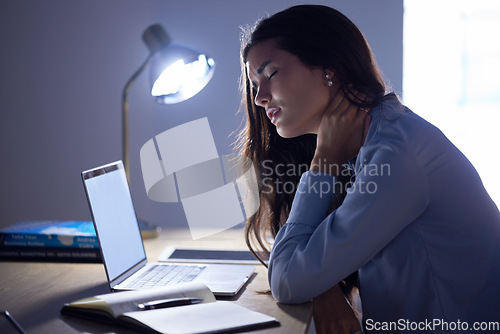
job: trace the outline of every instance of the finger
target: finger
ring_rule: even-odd
[[[345,101],[346,99],[343,93],[339,90],[335,95],[323,114],[335,114],[340,111],[342,111],[341,106]]]
[[[357,90],[352,88],[352,85],[350,85],[349,88],[348,93],[347,93],[352,101],[354,101],[354,105],[355,104],[359,105],[364,103],[365,101],[366,96],[364,93],[360,92]]]
[[[350,113],[357,115],[358,111],[363,111],[367,113],[367,109],[361,107],[360,108],[358,103],[353,103],[350,101],[354,101],[358,102],[363,103],[366,96],[364,93],[361,93],[355,90],[351,90],[348,94],[350,95],[350,99],[344,99],[350,103],[350,108],[345,110],[346,115]]]
[[[359,108],[358,111],[362,113],[368,114],[370,110],[370,107],[366,106],[366,100],[365,102],[366,96],[366,95],[362,93],[357,93],[356,98],[359,102],[358,107]]]
[[[363,104],[365,102],[366,96],[364,93],[357,92],[356,95],[357,100],[358,98],[359,103]]]
[[[366,97],[366,95],[362,93],[358,93],[356,96],[361,105],[359,109],[359,111],[367,113],[369,113],[370,108],[364,106]]]
[[[352,104],[350,100],[346,97],[345,97],[339,107],[343,110],[343,115],[346,116],[350,114],[351,114],[354,116],[355,116],[358,108],[356,105]]]
[[[342,106],[344,109],[343,115],[347,120],[357,122],[360,126],[364,120],[364,118],[366,115],[366,113],[360,113],[359,110],[360,109],[358,105],[354,104],[349,100],[345,99],[345,105]]]
[[[365,111],[358,107],[356,113],[355,119],[354,121],[361,130],[363,135],[364,135],[365,132],[369,126],[371,119],[370,115]],[[366,124],[367,120],[368,118],[368,124]]]

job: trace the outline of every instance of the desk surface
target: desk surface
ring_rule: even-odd
[[[132,333],[128,329],[110,326],[77,318],[60,315],[60,309],[64,303],[95,295],[109,292],[106,280],[106,275],[102,264],[68,263],[0,262],[0,309],[7,309],[29,334],[44,333]],[[257,333],[305,333],[309,322],[311,307],[310,303],[299,305],[288,305],[278,304],[270,294],[264,294],[259,292],[268,289],[266,270],[262,265],[256,265],[256,274],[235,298],[229,299],[248,308],[277,318],[282,323],[280,327],[257,331]],[[165,246],[175,246],[181,248],[229,249],[245,249],[242,230],[230,230],[193,242],[187,230],[169,230],[161,232],[159,238],[144,240],[149,261],[155,261]]]

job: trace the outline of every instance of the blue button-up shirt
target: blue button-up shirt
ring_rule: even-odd
[[[500,215],[497,207],[487,193],[475,169],[461,152],[436,128],[403,106],[395,95],[388,95],[381,104],[370,111],[372,119],[367,137],[358,155],[355,165],[356,178],[343,203],[339,208],[327,216],[327,208],[332,199],[336,177],[318,172],[306,172],[302,177],[293,202],[289,218],[276,237],[269,263],[269,279],[273,296],[282,303],[300,303],[308,301],[359,269],[359,281],[365,329],[376,329],[375,322],[419,322],[441,320],[451,322],[470,322],[470,329],[475,321],[500,321]],[[395,332],[402,332],[408,329],[400,326]]]

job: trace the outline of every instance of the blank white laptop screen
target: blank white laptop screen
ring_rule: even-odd
[[[107,168],[96,170],[83,175],[88,197],[91,204],[93,217],[107,269],[109,280],[114,280],[121,274],[146,258],[146,256],[137,221],[123,166],[124,165],[111,165]]]
[[[206,284],[214,294],[222,296],[234,296],[248,280],[254,270],[254,266],[221,264],[186,264],[172,263],[168,264],[148,263],[128,185],[122,161],[113,163],[82,172],[82,176],[91,210],[110,286],[114,290],[123,290],[145,288],[149,288],[153,282],[145,279],[137,279],[142,273],[159,268],[172,270],[182,268],[191,270],[202,267],[196,275],[187,272],[183,278],[179,271],[172,281],[165,280],[171,276],[165,274],[155,283],[168,284],[175,284],[184,278]],[[129,285],[128,279],[131,279],[133,284]]]

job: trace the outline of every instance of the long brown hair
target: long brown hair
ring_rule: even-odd
[[[316,148],[316,135],[308,134],[293,138],[283,138],[279,136],[274,125],[268,119],[263,108],[255,104],[255,92],[250,85],[246,68],[247,55],[251,47],[267,40],[274,39],[280,48],[297,56],[306,66],[327,68],[335,72],[335,78],[346,96],[356,105],[367,107],[377,104],[386,93],[385,83],[368,44],[359,29],[346,17],[335,9],[319,5],[299,5],[287,9],[262,20],[254,27],[243,30],[242,38],[241,61],[242,70],[241,87],[246,114],[246,122],[238,137],[237,147],[242,155],[253,162],[258,181],[260,205],[256,213],[247,220],[245,234],[248,247],[260,261],[265,264],[269,258],[271,245],[270,238],[274,238],[287,219],[296,189],[302,173],[308,170]],[[340,191],[332,204],[332,210],[342,203],[346,191]],[[367,98],[367,102],[356,100],[354,92],[362,92]],[[348,184],[350,176],[342,172],[343,184]]]

